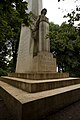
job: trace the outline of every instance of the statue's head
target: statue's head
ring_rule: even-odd
[[[47,9],[45,7],[43,10],[42,8],[41,15],[43,14],[44,15],[48,14],[47,13]]]

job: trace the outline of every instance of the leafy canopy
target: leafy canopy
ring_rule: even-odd
[[[80,37],[78,31],[75,27],[69,24],[64,23],[63,22],[61,26],[57,25],[53,24],[55,23],[50,23],[50,34],[49,32],[51,47],[51,52],[55,54],[53,55],[57,55],[56,56],[58,67],[64,69],[62,70],[70,73],[70,75],[76,74],[74,75],[78,75],[80,74],[80,70],[79,73],[75,71],[77,71],[77,70],[80,66]]]
[[[13,71],[15,68],[17,53],[18,46],[20,33],[21,23],[25,23],[28,27],[30,19],[29,14],[25,11],[27,11],[27,5],[28,5],[26,1],[20,0],[0,0],[0,68],[5,69],[7,69],[7,64],[9,61],[6,56],[8,56],[8,59],[11,55],[13,58],[12,62],[13,66]]]

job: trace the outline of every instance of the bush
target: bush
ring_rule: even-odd
[[[0,69],[0,76],[4,76],[7,75],[7,71],[6,71],[1,68]]]

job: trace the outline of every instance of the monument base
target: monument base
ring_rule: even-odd
[[[29,93],[13,86],[4,82],[0,81],[0,94],[4,100],[4,101],[6,105],[10,111],[15,120],[27,120],[25,119],[32,120],[41,120],[45,119],[45,117],[62,108],[64,108],[64,107],[69,105],[76,101],[80,100],[80,85],[78,82],[76,85],[72,85],[63,87],[45,91],[36,93]],[[1,77],[0,80],[2,79]],[[17,84],[19,84],[18,82]],[[76,82],[76,79],[75,80]]]
[[[80,84],[80,79],[76,78],[66,78],[58,79],[40,80],[36,81],[38,80],[32,80],[26,79],[16,78],[10,77],[4,76],[6,77],[1,77],[1,80],[13,86],[25,91],[29,93],[34,93],[44,91],[55,89],[63,87],[72,85],[76,84]]]
[[[69,77],[69,73],[59,73],[55,72],[57,73],[49,72],[29,72],[27,73],[9,73],[8,76],[11,77],[21,78],[25,79],[34,80],[41,80],[54,79],[64,78],[68,78]]]
[[[33,59],[33,66],[32,71],[37,72],[50,72],[48,73],[52,72],[56,72],[56,58],[53,58],[53,54],[48,52],[41,52],[36,55],[38,56],[34,56]]]

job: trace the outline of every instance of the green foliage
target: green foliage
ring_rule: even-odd
[[[76,12],[78,11],[74,10],[72,12],[67,14],[67,15],[64,16],[64,18],[68,18],[68,22],[70,25],[74,25],[76,21],[79,21],[80,19],[80,14]],[[79,23],[78,25],[75,26],[79,27]],[[79,10],[80,12],[80,9]]]
[[[58,67],[64,69],[62,70],[70,73],[70,75],[73,75],[80,76],[80,70],[78,69],[80,66],[80,38],[78,30],[76,30],[76,28],[72,25],[64,23],[60,26],[53,24],[55,23],[50,23],[50,35],[49,33],[51,44],[51,52],[55,53],[56,55]]]
[[[22,0],[0,0],[0,67],[5,69],[5,66],[7,66],[7,62],[10,62],[8,61],[7,61],[6,56],[10,56],[8,57],[12,56],[13,58],[13,71],[15,70],[16,60],[18,47],[19,41],[20,31],[21,27],[21,23],[25,23],[28,27],[30,19],[29,14],[26,13],[27,7],[27,2],[26,2]]]
[[[1,68],[0,69],[0,76],[4,76],[7,75],[7,72]]]
[[[80,16],[80,5],[77,5],[76,8],[77,9],[75,9],[70,13],[69,13],[63,17],[69,18],[68,19],[68,23],[73,29],[72,30],[72,34],[70,30],[69,40],[70,40],[69,44],[68,48],[71,49],[72,49],[72,51],[68,51],[68,57],[70,54],[71,58],[70,56],[71,59],[68,58],[68,64],[69,64],[67,68],[67,69],[70,73],[71,75],[76,76],[74,75],[79,76],[80,76],[80,68],[79,70],[80,66],[80,22],[79,24]],[[74,26],[76,21],[78,21],[78,25],[77,23],[76,27],[73,28],[73,24]],[[80,0],[74,0],[74,2],[78,1]],[[61,0],[58,0],[59,3]],[[71,39],[73,40],[71,42],[70,38]],[[74,32],[73,30],[74,28]]]

